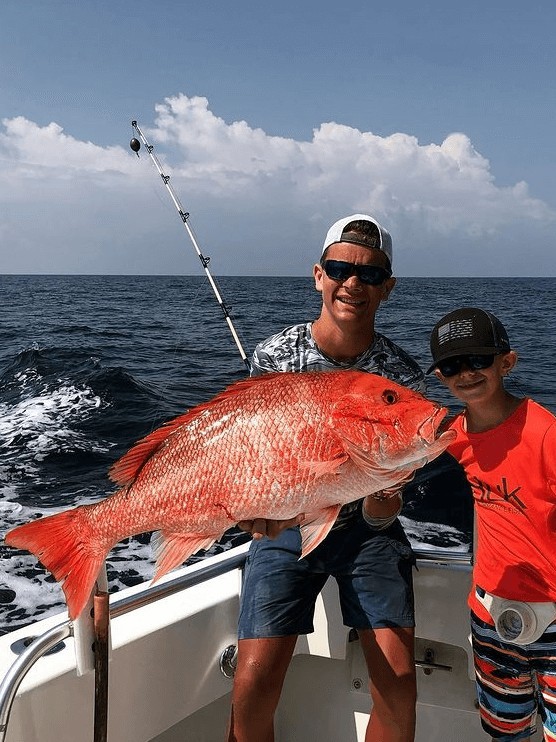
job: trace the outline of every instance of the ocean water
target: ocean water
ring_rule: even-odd
[[[245,367],[205,276],[0,276],[2,297],[0,331],[0,538],[12,526],[79,504],[95,502],[115,490],[106,473],[112,463],[143,435],[246,375]],[[425,367],[429,364],[428,337],[433,324],[445,313],[459,306],[481,306],[495,312],[505,324],[521,359],[509,382],[514,393],[531,396],[556,413],[556,383],[553,360],[556,341],[553,329],[556,323],[556,278],[442,279],[402,278],[378,315],[377,328],[414,355]],[[462,474],[446,455],[421,470],[406,493],[403,523],[415,547],[469,552],[471,537],[471,507],[469,491]],[[316,318],[321,303],[310,278],[221,277],[218,284],[248,357],[257,342],[287,325]],[[0,544],[0,634],[60,611],[65,606],[61,589],[33,556]],[[108,558],[109,590],[115,591],[151,578],[154,570],[147,533],[120,542]],[[248,538],[234,528],[210,552],[225,549]],[[457,409],[433,376],[428,396]]]

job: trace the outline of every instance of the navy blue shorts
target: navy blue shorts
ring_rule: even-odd
[[[333,576],[338,584],[343,621],[346,626],[359,629],[414,626],[414,604],[412,570],[415,560],[412,549],[399,521],[383,531],[372,530],[361,517],[359,508],[357,515],[341,527],[330,532],[324,541],[305,558],[300,559],[301,543],[299,528],[287,529],[275,540],[264,538],[252,542],[245,566],[241,598],[238,632],[239,639],[276,637],[311,633],[316,599],[329,576]]]

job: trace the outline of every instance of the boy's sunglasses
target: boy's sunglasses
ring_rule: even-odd
[[[487,369],[493,365],[496,354],[470,354],[468,355],[462,355],[451,357],[437,363],[436,367],[444,377],[451,377],[457,375],[461,370],[464,365],[472,370],[476,370]]]
[[[325,260],[322,266],[327,276],[332,280],[341,282],[346,280],[355,274],[361,282],[368,285],[377,286],[381,284],[391,276],[391,271],[379,266],[369,265],[361,265],[339,260]]]

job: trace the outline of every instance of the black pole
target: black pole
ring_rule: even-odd
[[[94,624],[95,686],[94,723],[94,742],[107,742],[108,713],[108,691],[109,607],[109,594],[103,591],[95,593],[94,600]]]

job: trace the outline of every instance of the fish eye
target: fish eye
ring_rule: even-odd
[[[398,400],[398,394],[393,390],[385,390],[382,394],[382,399],[387,405],[391,405],[395,404]]]

